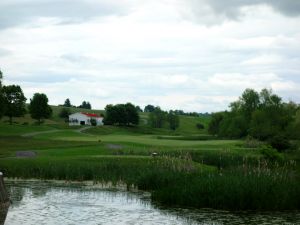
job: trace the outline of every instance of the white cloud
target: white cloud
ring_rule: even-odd
[[[4,6],[12,12],[20,11],[20,15],[15,17],[16,23],[12,23],[13,15],[3,14],[6,20],[1,21],[6,29],[0,29],[0,45],[1,69],[4,73],[4,83],[16,83],[22,85],[28,99],[35,92],[46,92],[52,104],[61,104],[69,97],[77,106],[84,100],[89,100],[95,108],[104,108],[106,104],[130,101],[141,105],[158,104],[166,109],[179,108],[189,111],[214,111],[226,108],[229,102],[235,100],[246,87],[258,90],[265,87],[274,89],[286,99],[300,100],[298,90],[300,86],[300,50],[299,33],[300,21],[298,17],[287,17],[283,15],[285,9],[281,6],[280,13],[276,12],[278,3],[253,4],[249,1],[245,4],[234,4],[231,0],[224,9],[220,8],[223,3],[206,0],[201,0],[203,5],[193,2],[199,7],[192,9],[190,4],[182,0],[169,0],[146,2],[128,0],[119,5],[114,1],[74,1],[73,9],[83,10],[78,18],[74,12],[63,15],[62,11],[66,10],[67,0],[55,7],[63,7],[57,12],[52,7],[48,13],[44,4],[29,0],[22,4],[16,0]],[[16,10],[10,7],[20,7],[26,4],[25,8]],[[88,8],[95,6],[90,14]],[[25,22],[19,23],[23,17]],[[201,23],[194,22],[201,19]]]
[[[259,56],[252,58],[246,60],[241,63],[243,65],[251,65],[249,66],[264,65],[277,64],[282,62],[282,57],[277,55],[262,55],[260,56]]]

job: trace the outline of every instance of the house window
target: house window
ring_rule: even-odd
[[[85,121],[80,121],[80,125],[85,125]]]

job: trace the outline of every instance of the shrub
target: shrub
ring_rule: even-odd
[[[247,136],[246,140],[245,141],[244,146],[247,148],[256,148],[261,147],[262,143],[262,142],[256,139],[251,136]]]
[[[62,108],[60,112],[59,113],[59,117],[61,118],[68,119],[68,117],[71,113],[70,109],[68,108]]]
[[[269,139],[269,141],[268,141],[271,146],[281,152],[287,149],[291,146],[289,141],[287,137],[283,135],[277,135]]]
[[[91,117],[90,122],[92,126],[96,126],[97,125],[97,121],[93,118],[92,119]]]
[[[279,152],[275,149],[271,147],[273,146],[265,145],[261,147],[260,152],[264,157],[266,159],[272,161],[278,161],[282,160],[282,157]]]
[[[203,124],[199,123],[197,123],[196,126],[198,129],[204,129],[205,128]]]

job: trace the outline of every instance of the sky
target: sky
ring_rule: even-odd
[[[17,84],[21,86],[28,100],[37,92],[46,94],[51,105],[63,104],[68,97],[73,105],[80,105],[84,100],[90,102],[93,108],[102,109],[108,104],[132,102],[143,107],[148,104],[159,105],[163,109],[182,109],[186,111],[213,112],[227,109],[230,102],[237,100],[246,88],[252,88],[259,91],[263,88],[270,88],[285,100],[300,103],[300,1],[296,0],[156,0],[150,1],[140,0],[0,0],[0,68],[4,76],[4,85]]]

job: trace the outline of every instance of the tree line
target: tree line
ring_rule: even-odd
[[[110,104],[105,107],[105,113],[104,124],[109,125],[130,126],[134,125],[138,125],[140,120],[139,112],[141,112],[139,106],[136,106],[131,103],[127,103],[125,104],[118,104],[114,105]],[[149,125],[153,128],[162,128],[167,125],[170,129],[174,130],[179,127],[179,116],[172,111],[166,112],[168,111],[162,111],[160,107],[156,106],[153,111],[149,112]]]
[[[50,118],[52,114],[52,110],[48,103],[48,99],[46,95],[42,93],[35,93],[31,99],[30,98],[30,103],[27,110],[26,103],[26,98],[20,86],[18,85],[12,85],[2,86],[3,73],[0,70],[0,118],[3,116],[7,116],[9,119],[9,123],[12,124],[13,122],[13,117],[21,117],[25,115],[28,111],[33,119],[36,119],[40,123],[45,119]]]
[[[282,98],[271,91],[273,90],[264,89],[258,92],[252,89],[246,89],[237,101],[231,103],[229,111],[214,113],[208,127],[208,132],[213,135],[216,135],[220,137],[231,138],[242,138],[248,136],[252,137],[261,141],[267,141],[274,147],[279,150],[287,149],[289,145],[289,139],[300,139],[300,106],[292,102],[283,102]]]
[[[91,102],[85,101],[83,101],[81,105],[77,106],[71,104],[71,102],[69,98],[67,98],[62,106],[61,104],[60,106],[69,107],[79,108],[88,109],[92,109],[92,107],[90,103]]]
[[[210,116],[210,114],[208,113],[189,112],[185,112],[182,110],[177,109],[175,110],[170,110],[171,113],[176,115],[180,115],[196,117],[203,116]],[[139,106],[140,112],[146,112],[150,113],[154,111],[156,108],[156,106],[149,104],[145,106],[144,110],[141,110],[141,109]]]

